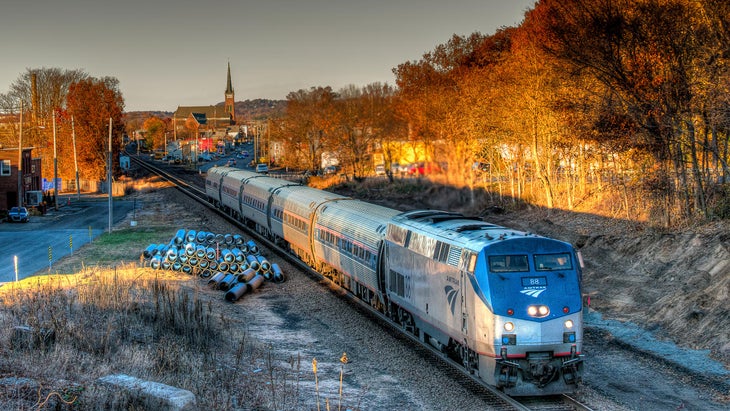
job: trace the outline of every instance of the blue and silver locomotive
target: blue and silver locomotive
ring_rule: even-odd
[[[388,316],[403,328],[461,363],[472,374],[514,396],[555,394],[573,391],[583,372],[582,336],[581,258],[569,243],[513,230],[449,212],[430,210],[402,212],[260,174],[227,167],[217,167],[207,172],[206,189],[209,201],[272,240],[288,247],[291,252],[334,282]]]

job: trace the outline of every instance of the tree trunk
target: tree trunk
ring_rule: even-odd
[[[696,209],[702,213],[704,217],[707,217],[707,210],[704,189],[704,184],[701,166],[699,163],[696,150],[696,143],[695,128],[692,121],[686,121],[689,141],[690,156],[692,167],[692,174],[695,181],[694,192],[694,204]]]
[[[546,173],[545,169],[542,165],[539,155],[537,134],[534,134],[532,148],[532,152],[534,161],[535,169],[535,174],[541,183],[543,188],[545,197],[546,207],[550,208],[554,208],[554,200],[553,191],[549,177]]]

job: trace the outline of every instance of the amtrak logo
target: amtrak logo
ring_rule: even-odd
[[[524,289],[520,291],[521,293],[535,298],[539,297],[540,294],[546,290],[546,288],[542,288],[540,289]]]
[[[455,312],[455,308],[459,291],[459,290],[449,285],[445,287],[444,292],[445,290],[447,300],[451,310],[453,316]]]

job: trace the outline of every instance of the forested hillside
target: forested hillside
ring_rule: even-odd
[[[286,106],[286,102],[282,100],[254,99],[252,100],[248,100],[235,102],[234,108],[237,119],[252,120],[260,120],[275,117],[280,117],[285,112]],[[218,105],[223,105],[223,102]]]

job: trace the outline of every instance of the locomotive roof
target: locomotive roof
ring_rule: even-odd
[[[425,233],[447,240],[461,243],[465,245],[470,244],[476,249],[478,244],[482,245],[486,243],[517,237],[536,236],[535,234],[520,231],[489,223],[475,217],[467,217],[459,213],[436,210],[416,210],[402,213],[392,218],[392,223],[414,231]]]

